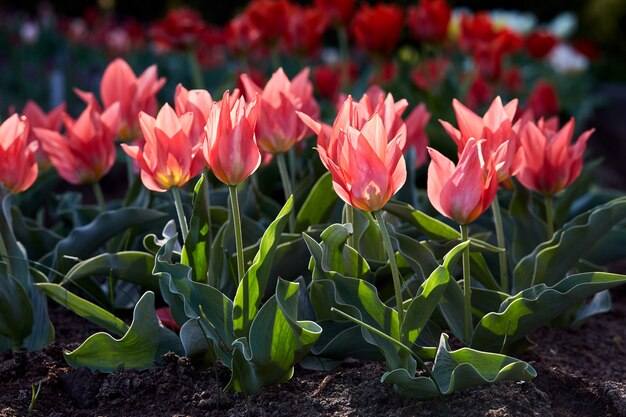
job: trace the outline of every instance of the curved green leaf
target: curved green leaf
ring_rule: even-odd
[[[336,194],[333,189],[331,173],[327,172],[319,178],[309,193],[297,214],[296,231],[302,231],[311,225],[319,224],[325,222],[329,217],[338,199]]]
[[[137,303],[134,311],[132,324],[124,336],[120,339],[116,339],[106,333],[96,333],[90,337],[74,351],[64,353],[67,363],[73,367],[86,367],[93,371],[112,372],[121,367],[140,370],[147,369],[161,361],[161,356],[170,351],[182,355],[184,351],[178,337],[171,331],[163,327],[156,316],[154,309],[154,293],[146,292]]]
[[[277,217],[268,227],[263,236],[257,253],[252,264],[239,285],[234,299],[233,320],[233,325],[234,331],[237,336],[247,336],[250,330],[250,326],[256,315],[268,281],[274,255],[280,240],[280,236],[289,219],[289,215],[293,207],[293,198],[290,198],[285,205]]]
[[[227,388],[231,388],[246,395],[252,395],[259,391],[263,386],[283,382],[291,378],[293,374],[293,367],[303,356],[307,354],[322,332],[322,328],[314,322],[298,320],[298,298],[299,284],[286,281],[279,279],[276,290],[276,294],[261,307],[251,326],[249,339],[243,337],[234,341],[235,353],[233,357],[233,374]]]
[[[472,338],[471,346],[478,349],[497,352],[505,350],[505,348],[579,303],[586,298],[598,292],[626,283],[626,275],[596,272],[571,275],[565,278],[552,287],[541,284],[537,285],[506,299],[502,304],[499,311],[485,315],[475,328]]]
[[[128,326],[121,320],[106,310],[72,293],[58,284],[48,283],[36,283],[35,286],[41,291],[56,302],[78,315],[103,328],[106,330],[119,336],[123,335],[128,331]]]
[[[13,276],[8,273],[6,264],[0,262],[0,335],[10,339],[13,347],[20,348],[23,340],[31,333],[34,321],[32,305],[27,292],[21,284]]]
[[[393,383],[395,391],[402,396],[411,397],[422,400],[443,395],[451,394],[452,392],[505,380],[530,380],[536,376],[536,371],[529,364],[511,357],[499,354],[482,352],[468,348],[451,351],[448,342],[448,335],[442,334],[432,371],[433,379],[423,376],[417,377],[411,374],[405,369],[395,369],[382,375],[381,381]]]
[[[109,253],[105,253],[80,262],[73,266],[67,273],[61,283],[61,285],[65,285],[69,283],[76,283],[86,278],[94,276],[109,276],[142,286],[147,290],[159,292],[158,281],[153,275],[152,272],[154,268],[154,257],[148,253],[135,251],[126,251],[128,252]]]
[[[554,285],[587,253],[591,250],[595,243],[608,233],[612,227],[626,218],[626,197],[621,197],[580,215],[564,225],[562,229],[558,230],[550,240],[541,244],[532,252],[521,260],[514,269],[514,293],[538,284]]]

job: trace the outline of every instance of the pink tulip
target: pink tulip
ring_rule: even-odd
[[[258,93],[258,104],[259,108],[258,122],[256,126],[256,134],[258,145],[263,151],[274,154],[287,152],[293,145],[303,139],[307,131],[306,127],[294,112],[300,111],[314,118],[319,117],[319,107],[313,96],[313,86],[309,79],[309,69],[305,68],[290,81],[280,67],[272,76],[263,89],[256,85],[247,74],[243,74],[241,78],[247,100],[252,101]]]
[[[35,155],[38,148],[38,142],[28,142],[29,127],[29,123],[26,117],[13,114],[0,125],[0,184],[12,193],[16,193],[24,191],[32,185],[37,178],[38,170]]]
[[[138,117],[140,112],[144,112],[150,115],[155,115],[157,108],[156,95],[166,82],[165,78],[157,78],[157,66],[153,65],[147,68],[138,78],[129,65],[122,58],[116,58],[104,71],[100,87],[100,95],[105,108],[110,106],[115,102],[119,102],[121,107],[121,122],[120,139],[125,140],[135,139],[139,136]]]
[[[95,102],[90,102],[76,121],[64,112],[63,121],[66,130],[63,135],[54,130],[39,128],[35,128],[35,134],[39,139],[43,148],[61,177],[72,184],[89,184],[98,182],[111,168],[115,161],[116,152],[114,143],[120,124],[120,103],[115,103],[101,113],[97,110]]]
[[[190,137],[193,121],[193,114],[189,112],[180,116],[166,103],[158,113],[156,119],[142,111],[139,116],[139,123],[145,139],[143,148],[121,144],[124,151],[136,161],[141,171],[141,178],[145,187],[153,191],[162,192],[176,186],[181,187],[201,172],[204,166],[201,149],[201,144],[194,144]]]
[[[428,138],[425,129],[430,119],[431,114],[427,110],[425,105],[422,102],[411,111],[405,120],[407,132],[407,145],[405,151],[412,147],[415,149],[415,155],[416,155],[414,168],[418,168],[426,162],[427,156],[427,152]]]
[[[232,103],[228,90],[224,95],[222,101],[213,105],[206,127],[206,136],[204,150],[204,158],[218,179],[228,185],[236,185],[248,178],[260,165],[262,157],[256,142],[256,138],[254,134],[258,109],[256,100],[247,104],[242,97]]]
[[[557,117],[545,120],[541,118],[537,123],[530,121],[521,128],[520,137],[520,168],[516,178],[527,188],[549,197],[566,188],[578,177],[582,170],[583,156],[587,141],[595,129],[585,131],[580,135],[575,144],[571,145],[574,132],[575,122],[573,118],[560,129]]]
[[[432,206],[443,215],[462,225],[470,223],[481,215],[492,203],[497,191],[498,184],[494,170],[489,166],[492,162],[488,161],[486,167],[483,161],[481,148],[485,141],[477,141],[472,138],[467,143],[462,153],[457,166],[442,154],[432,148],[428,148],[431,160],[428,170],[427,193]]]
[[[405,161],[402,152],[406,140],[405,129],[401,129],[390,141],[381,116],[375,113],[359,130],[349,124],[351,105],[347,105],[344,112],[339,115],[334,127],[339,127],[337,137],[331,142],[328,150],[321,146],[317,147],[321,160],[331,173],[333,181],[333,186],[339,197],[352,206],[367,211],[376,211],[382,208],[388,201],[405,183],[407,174]],[[345,129],[338,126],[347,124]]]
[[[35,134],[34,128],[43,128],[58,131],[61,129],[62,123],[62,115],[66,107],[65,103],[60,104],[47,113],[36,103],[32,100],[28,100],[22,111],[23,115],[27,117],[31,127],[28,141],[31,142],[39,140],[38,139]],[[38,147],[37,156],[38,166],[42,169],[48,168],[50,166],[50,162],[42,147]]]
[[[176,88],[174,100],[176,113],[180,116],[188,112],[194,113],[193,123],[190,135],[193,144],[201,143],[204,138],[204,128],[209,117],[214,102],[209,92],[201,89],[188,90],[179,83]]]
[[[511,176],[515,174],[516,169],[514,165],[515,155],[518,146],[516,133],[513,127],[513,121],[517,108],[518,100],[514,99],[504,106],[500,97],[496,97],[487,111],[482,118],[454,98],[453,104],[459,129],[454,128],[450,123],[439,120],[444,128],[458,146],[458,154],[461,155],[468,142],[472,138],[486,140],[482,146],[483,153],[488,159],[493,159],[499,182],[505,181]]]

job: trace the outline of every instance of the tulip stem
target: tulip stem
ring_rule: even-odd
[[[93,182],[92,187],[95,197],[97,203],[99,207],[101,212],[105,212],[106,210],[106,202],[101,186],[99,182]]]
[[[544,199],[546,215],[546,220],[547,234],[548,240],[551,239],[554,233],[554,221],[553,202],[553,198],[550,196],[545,196]]]
[[[471,306],[471,295],[470,272],[470,250],[468,245],[463,251],[462,256],[464,292],[464,310],[465,314],[464,325],[465,323],[464,329],[465,343],[469,344],[470,342],[473,328]],[[462,242],[465,242],[469,240],[468,229],[468,225],[466,224],[460,225],[462,238]]]
[[[395,257],[395,253],[393,249],[387,228],[381,212],[378,210],[373,212],[375,218],[378,223],[383,239],[383,243],[389,258],[393,281],[398,317],[400,325],[402,325],[404,318],[404,313],[402,295],[402,290],[399,272]]]
[[[416,185],[416,176],[415,161],[417,157],[416,154],[416,148],[412,145],[408,150],[407,155],[406,162],[408,174],[408,178],[409,194],[413,208],[416,209],[418,208],[417,194]]]
[[[184,209],[180,194],[180,191],[178,187],[174,186],[171,189],[174,200],[176,212],[177,212],[178,222],[179,222],[182,241],[184,245],[184,243],[188,234],[188,227],[187,222],[185,216]]]
[[[499,248],[504,249],[504,252],[499,252],[500,270],[500,278],[501,288],[503,292],[508,293],[509,289],[506,244],[503,227],[501,210],[497,196],[493,199],[492,208],[496,232],[497,244]]]
[[[347,244],[358,251],[358,249],[355,245],[355,237],[354,232],[355,234],[354,218],[355,216],[354,207],[349,204],[346,203],[346,221],[350,224],[352,228],[352,232],[349,236],[348,239]]]
[[[245,269],[243,255],[243,246],[241,222],[237,190],[237,185],[229,185],[229,191],[231,206],[234,229],[235,234],[237,257],[237,262],[238,284],[242,281],[245,273]]]
[[[188,54],[188,60],[192,78],[193,84],[195,89],[204,89],[205,87],[204,81],[201,68],[200,68],[198,60],[194,50],[190,49],[187,54]]]
[[[284,153],[277,153],[276,157],[283,188],[286,202],[293,194],[292,186],[287,166],[285,155]],[[295,221],[294,210],[292,210],[289,217],[289,229],[291,233],[295,230]]]

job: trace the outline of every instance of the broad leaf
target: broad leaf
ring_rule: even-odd
[[[34,321],[32,305],[27,292],[18,280],[8,273],[6,264],[0,262],[0,335],[9,339],[15,350],[19,350],[22,345],[22,341],[31,333]]]
[[[147,369],[161,361],[161,356],[170,351],[182,355],[184,352],[179,339],[173,332],[163,327],[156,316],[154,309],[154,293],[146,292],[138,302],[134,311],[132,324],[124,336],[120,339],[116,339],[106,333],[97,333],[91,336],[75,350],[64,354],[69,365],[73,367],[86,367],[94,371],[107,372],[112,372],[121,367],[140,370]]]
[[[323,223],[329,218],[338,199],[336,194],[333,189],[331,174],[327,172],[320,177],[308,194],[297,215],[296,231],[302,231],[311,225]]]

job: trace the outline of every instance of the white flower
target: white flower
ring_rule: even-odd
[[[36,42],[39,37],[39,27],[37,23],[30,21],[26,21],[21,25],[20,30],[20,37],[23,42],[27,44],[31,44]]]
[[[537,23],[537,19],[534,14],[527,12],[513,11],[498,9],[491,11],[490,15],[493,23],[496,27],[505,27],[513,31],[523,35],[530,33],[535,27]]]
[[[557,16],[547,25],[546,29],[556,36],[556,37],[561,39],[565,39],[571,36],[576,30],[578,25],[578,21],[576,15],[571,12],[563,12]]]
[[[554,48],[547,57],[548,62],[554,69],[556,71],[560,73],[572,73],[583,72],[589,67],[589,61],[587,57],[581,54],[568,44],[561,43]]]

